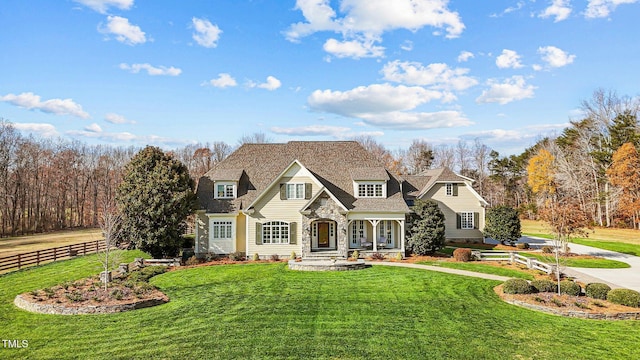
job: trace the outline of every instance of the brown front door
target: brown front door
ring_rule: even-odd
[[[318,223],[318,247],[329,247],[330,243],[329,242],[329,223]]]

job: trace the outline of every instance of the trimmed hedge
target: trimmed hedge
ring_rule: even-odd
[[[581,292],[581,286],[576,283],[572,281],[568,280],[564,280],[560,282],[560,292],[561,294],[565,294],[573,296],[579,296]]]
[[[601,283],[588,283],[585,288],[585,292],[586,296],[591,298],[603,300],[607,300],[607,295],[611,288],[609,285]]]
[[[640,293],[636,291],[628,289],[613,289],[608,292],[607,296],[607,300],[613,303],[633,307],[640,307]]]
[[[472,256],[472,250],[468,248],[458,248],[453,251],[453,257],[457,260],[455,261],[467,262],[471,260]]]
[[[535,292],[535,288],[529,284],[528,280],[520,279],[510,279],[505,281],[503,285],[503,292],[507,294],[530,294]]]
[[[531,285],[539,292],[550,292],[554,293],[557,292],[557,283],[553,281],[545,279],[538,279],[540,280],[535,280],[531,281]]]

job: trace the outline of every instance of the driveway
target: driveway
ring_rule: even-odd
[[[621,261],[629,264],[631,268],[616,269],[578,268],[571,267],[566,268],[564,272],[569,275],[575,277],[585,283],[594,282],[603,282],[609,284],[613,288],[620,287],[635,290],[640,292],[640,257],[596,248],[578,244],[570,243],[569,246],[572,253],[595,256],[613,260]],[[525,242],[530,244],[534,248],[538,248],[547,245],[552,245],[551,240],[527,236],[523,236],[518,242]],[[486,239],[485,243],[498,243],[491,239]]]

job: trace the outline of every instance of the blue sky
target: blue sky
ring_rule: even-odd
[[[408,147],[412,139],[423,139],[435,145],[478,139],[503,154],[518,153],[544,136],[560,132],[570,120],[580,118],[579,104],[599,88],[617,91],[619,95],[638,96],[640,47],[637,36],[640,0],[494,0],[490,1],[402,0],[221,0],[217,1],[101,0],[3,0],[0,12],[2,53],[0,57],[0,115],[24,132],[46,137],[61,137],[95,143],[142,146],[148,144],[171,148],[195,142],[224,141],[234,145],[241,136],[261,131],[274,141],[343,139],[368,134],[391,149]]]

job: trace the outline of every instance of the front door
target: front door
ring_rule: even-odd
[[[329,235],[329,223],[319,223],[317,224],[318,228],[318,246],[319,248],[323,247],[325,248],[330,246]]]

